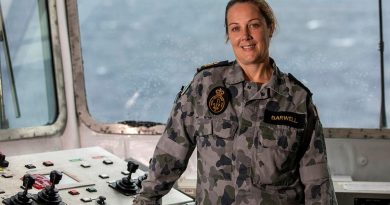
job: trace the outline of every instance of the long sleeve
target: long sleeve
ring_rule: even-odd
[[[166,128],[157,145],[152,158],[151,157],[149,168],[148,178],[142,182],[142,189],[140,195],[134,199],[133,204],[140,205],[150,205],[159,204],[158,201],[161,197],[168,193],[176,181],[186,169],[188,161],[195,147],[193,139],[191,139],[185,124],[191,124],[193,112],[191,111],[191,107],[187,101],[187,95],[182,95],[175,104],[173,108],[166,126]]]
[[[301,180],[304,186],[305,198],[305,204],[310,205],[318,204],[325,205],[337,205],[337,201],[336,199],[332,181],[327,162],[326,150],[325,143],[322,126],[317,112],[315,107],[310,101],[308,108],[308,129],[305,131],[309,133],[308,136],[310,137],[307,151],[304,154],[300,162],[300,174]]]

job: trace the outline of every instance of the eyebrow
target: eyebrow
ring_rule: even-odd
[[[239,24],[237,23],[232,23],[228,24],[228,27],[235,24]]]
[[[255,19],[251,19],[247,22],[250,22],[256,20],[261,21],[261,19],[257,18],[253,18]],[[240,24],[238,23],[235,22],[228,24],[228,27],[235,24]]]

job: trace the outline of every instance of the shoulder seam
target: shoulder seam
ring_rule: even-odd
[[[307,91],[308,94],[311,98],[312,94],[312,93],[309,88],[308,88],[301,82],[290,73],[288,73],[288,78],[296,84],[303,88],[306,92]]]
[[[197,69],[197,73],[198,73],[206,69],[217,67],[227,66],[232,64],[234,62],[230,62],[227,60],[223,61],[221,61],[208,64],[204,65]]]

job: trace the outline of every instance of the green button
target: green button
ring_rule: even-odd
[[[81,158],[77,158],[75,159],[71,159],[68,161],[73,162],[78,162],[83,160]]]
[[[96,189],[92,187],[88,187],[86,190],[89,192],[97,192],[97,190]]]

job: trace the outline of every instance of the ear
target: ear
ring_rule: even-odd
[[[275,30],[269,27],[269,38],[272,38],[274,31]]]
[[[226,38],[225,44],[226,43],[228,43],[230,39],[229,38],[227,34],[225,38]]]

